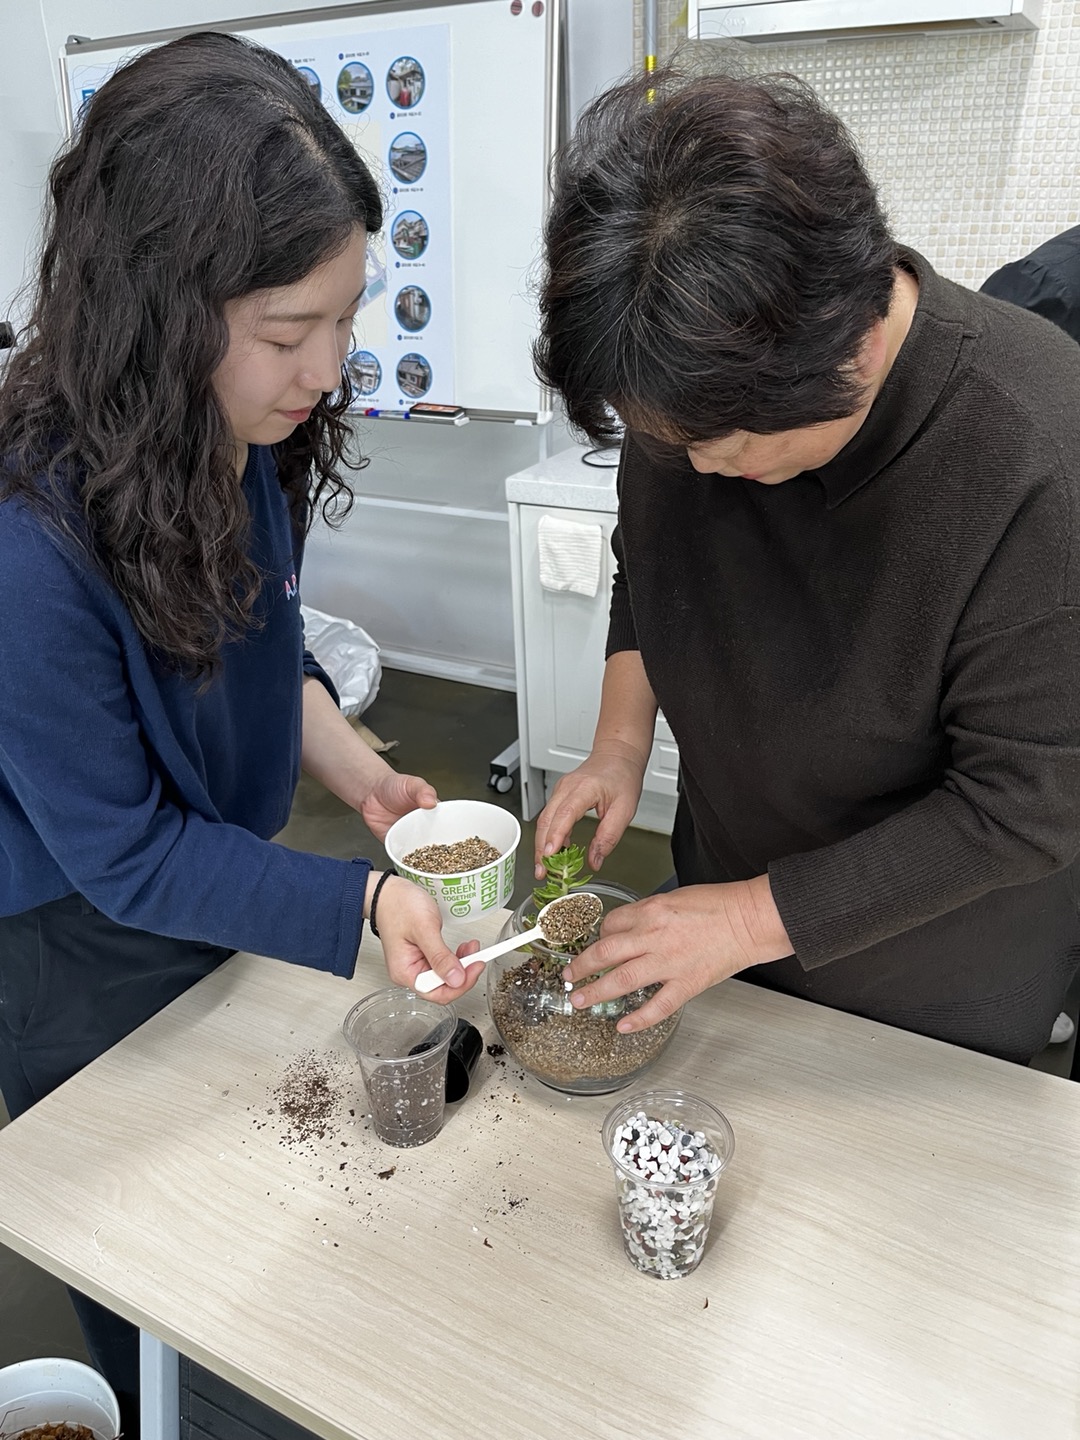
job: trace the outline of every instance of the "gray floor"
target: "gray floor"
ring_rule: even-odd
[[[517,793],[499,797],[486,788],[489,761],[516,736],[515,700],[510,694],[388,670],[379,696],[364,720],[381,739],[399,741],[390,758],[402,772],[421,774],[435,785],[442,797],[487,799],[517,812]],[[0,1366],[35,1356],[50,1355],[86,1359],[67,1293],[57,1281],[0,1246]],[[298,791],[289,824],[281,838],[289,845],[341,858],[363,854],[384,865],[386,855],[356,814],[314,782],[304,780]],[[672,872],[666,838],[631,829],[605,872],[642,893],[653,891]],[[1037,1068],[1067,1076],[1073,1047],[1066,1045],[1049,1048],[1033,1062]],[[529,866],[519,868],[519,899],[531,888]],[[583,845],[596,822],[582,821],[574,838]],[[521,851],[531,854],[533,827],[525,824]],[[8,1120],[0,1103],[0,1128]],[[1071,1004],[1075,1016],[1080,991]]]

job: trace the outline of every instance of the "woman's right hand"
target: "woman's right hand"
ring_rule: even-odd
[[[594,809],[600,821],[587,853],[590,869],[597,870],[615,847],[635,814],[640,797],[648,757],[632,746],[621,742],[607,741],[602,748],[595,749],[579,767],[560,778],[547,805],[536,822],[535,875],[539,881],[545,874],[541,857],[557,852],[569,843],[574,825],[589,811]]]

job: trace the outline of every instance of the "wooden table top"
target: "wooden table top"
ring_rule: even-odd
[[[611,1098],[567,1099],[525,1078],[509,1061],[483,1055],[469,1099],[453,1110],[439,1139],[412,1152],[383,1147],[367,1127],[363,1090],[339,1025],[352,1002],[386,982],[377,944],[366,938],[354,982],[241,954],[0,1134],[0,1240],[329,1440],[574,1440],[578,1437],[934,1440],[1080,1436],[1080,1086],[732,981],[694,1002],[649,1083],[679,1085],[720,1105],[736,1130],[736,1158],[720,1185],[711,1239],[700,1269],[677,1283],[643,1278],[622,1257],[613,1180],[598,1134]],[[302,1141],[277,1110],[275,1089],[304,1066],[328,1077],[332,1117],[325,1135]],[[458,1007],[496,1041],[480,988]],[[473,928],[491,939],[498,917]]]

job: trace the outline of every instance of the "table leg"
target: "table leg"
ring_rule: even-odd
[[[179,1353],[142,1329],[140,1333],[140,1390],[141,1440],[179,1440]]]

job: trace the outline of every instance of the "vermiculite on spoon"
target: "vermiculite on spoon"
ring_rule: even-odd
[[[463,958],[461,964],[468,966],[483,963],[499,955],[531,944],[537,931],[547,944],[554,946],[564,946],[582,938],[590,932],[603,913],[603,902],[596,894],[582,891],[554,899],[543,906],[538,915],[535,930],[508,937],[474,954]],[[413,989],[419,994],[429,993],[443,984],[441,977],[432,969],[417,976]]]
[[[603,913],[603,905],[599,896],[589,892],[582,892],[557,899],[545,906],[538,918],[538,925],[546,942],[554,946],[571,944],[589,934]]]

